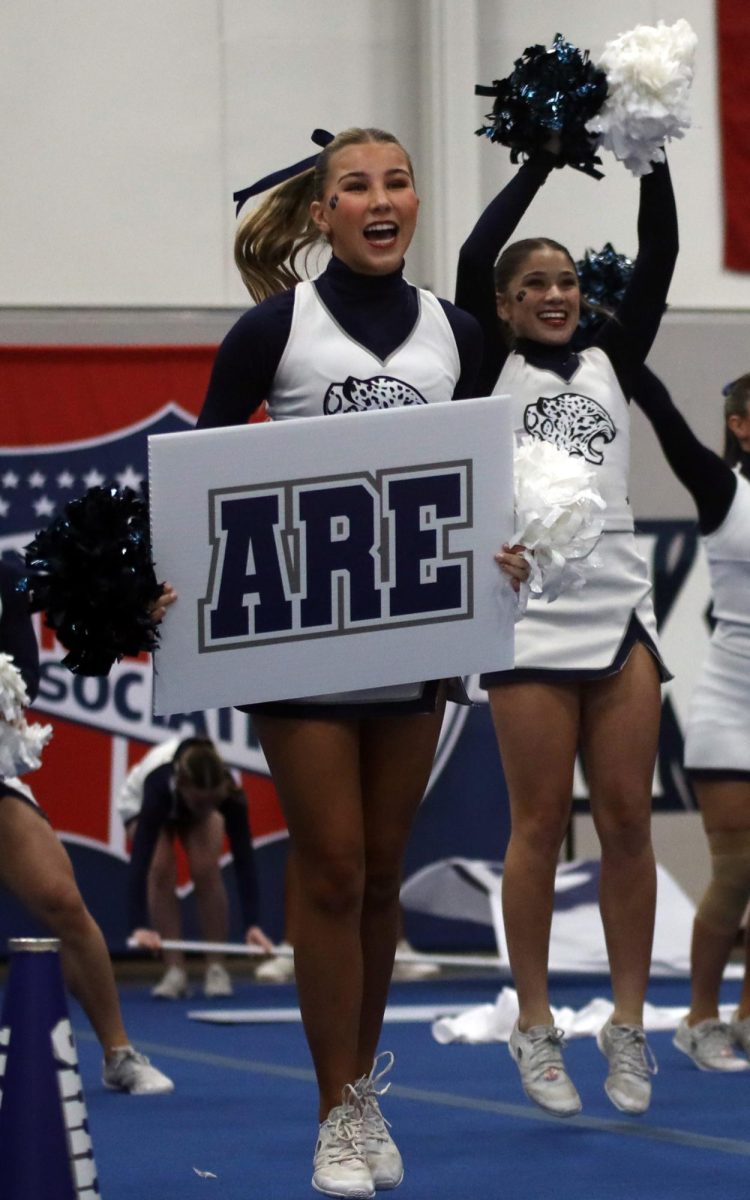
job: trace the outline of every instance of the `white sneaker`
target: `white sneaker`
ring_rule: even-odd
[[[206,969],[203,988],[204,996],[211,998],[218,998],[229,997],[233,995],[233,987],[230,975],[221,963],[210,963]]]
[[[561,1051],[564,1040],[563,1030],[551,1025],[540,1025],[532,1027],[525,1033],[521,1032],[516,1021],[508,1045],[509,1053],[518,1065],[524,1090],[529,1098],[546,1111],[556,1116],[565,1117],[577,1114],[582,1108],[580,1097],[565,1069]]]
[[[441,972],[438,965],[428,962],[401,962],[395,961],[391,980],[398,982],[412,982],[435,977]],[[411,945],[405,938],[398,942],[396,951],[411,955],[416,953]]]
[[[691,1058],[698,1068],[705,1071],[737,1072],[747,1070],[750,1064],[735,1053],[735,1023],[729,1024],[718,1019],[705,1019],[690,1026],[684,1017],[680,1022],[673,1037],[673,1045]]]
[[[188,992],[188,977],[185,969],[176,965],[171,965],[167,969],[159,983],[151,989],[151,995],[156,998],[174,1000],[186,996]]]
[[[129,1045],[115,1050],[111,1059],[104,1062],[102,1078],[105,1087],[135,1095],[161,1094],[171,1092],[174,1088],[173,1082],[165,1075],[151,1064],[148,1058]]]
[[[292,948],[287,942],[281,942],[280,947],[290,951],[289,956],[275,956],[258,965],[253,976],[258,981],[272,983],[286,983],[294,981],[295,975],[294,960],[291,952]]]
[[[379,1097],[389,1090],[390,1082],[380,1087],[376,1086],[394,1065],[394,1054],[386,1050],[376,1057],[369,1075],[364,1076],[355,1083],[354,1089],[362,1103],[366,1157],[376,1190],[389,1190],[398,1187],[403,1180],[404,1172],[402,1157],[389,1132],[390,1123],[383,1117],[379,1104]]]
[[[614,1025],[610,1018],[597,1034],[597,1046],[608,1060],[609,1070],[605,1085],[605,1092],[615,1107],[624,1112],[635,1115],[643,1114],[649,1108],[651,1097],[651,1076],[658,1072],[656,1059],[647,1043],[643,1027],[639,1025]]]
[[[358,1200],[370,1200],[375,1194],[375,1187],[365,1155],[364,1141],[363,1106],[353,1086],[347,1084],[342,1095],[342,1104],[332,1109],[327,1118],[320,1126],[313,1162],[314,1168],[312,1183],[314,1189],[324,1194]]]
[[[744,1054],[750,1056],[750,1016],[743,1019],[738,1019],[736,1010],[730,1024],[731,1035],[734,1043]]]

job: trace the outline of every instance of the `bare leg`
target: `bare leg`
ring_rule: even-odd
[[[656,903],[656,871],[650,832],[652,781],[658,743],[660,700],[658,673],[652,654],[639,643],[618,675],[585,685],[582,724],[582,749],[591,797],[591,809],[601,844],[600,905],[611,970],[614,1002],[613,1023],[641,1025],[649,974]]]
[[[744,974],[741,994],[738,1006],[737,1015],[738,1020],[742,1020],[750,1016],[750,925],[745,929],[744,950]]]
[[[110,1057],[112,1048],[128,1045],[128,1037],[124,1027],[111,962],[102,933],[83,903],[67,853],[47,822],[26,803],[6,794],[0,800],[0,880],[40,923],[59,939],[61,963],[68,986],[84,1010],[104,1051],[105,1057]]]
[[[286,815],[294,851],[297,904],[295,912],[295,968],[302,1017],[319,1084],[321,1120],[341,1101],[342,1088],[357,1078],[357,1053],[362,995],[362,954],[360,930],[365,861],[360,778],[359,721],[296,720],[256,714],[254,723]]]
[[[401,860],[412,818],[428,780],[443,709],[433,714],[376,720],[289,720],[264,716],[255,718],[255,725],[287,816],[294,851],[295,911],[295,963],[301,1010],[319,1084],[321,1119],[341,1101],[342,1088],[370,1069],[382,1022],[382,1015],[395,952]]]
[[[177,868],[172,837],[163,829],[157,840],[148,874],[147,883],[148,907],[152,926],[166,940],[179,940],[182,932],[180,906],[176,892],[177,880]],[[185,967],[185,955],[179,951],[172,950],[163,952],[164,963],[168,966]]]
[[[227,894],[221,874],[220,859],[225,829],[223,819],[218,812],[212,811],[198,822],[187,827],[182,836],[189,863],[191,877],[194,883],[197,909],[203,938],[210,942],[227,942],[229,927],[229,914]],[[206,956],[208,962],[221,962],[223,958],[221,954],[211,953]]]
[[[503,877],[503,912],[511,969],[519,1000],[519,1027],[524,1032],[533,1026],[552,1023],[548,985],[549,940],[554,898],[554,884],[561,843],[569,820],[579,722],[579,696],[577,686],[530,683],[515,683],[491,689],[490,702],[508,789],[511,812],[511,834],[505,857]]]
[[[706,1019],[718,1017],[721,984],[724,972],[736,938],[736,931],[715,929],[697,917],[694,922],[691,949],[691,1006],[687,1022],[692,1025]],[[750,783],[738,780],[701,780],[695,782],[694,786],[707,834],[720,831],[745,833],[750,827]],[[740,1019],[750,1016],[750,953],[746,934],[745,947],[745,971],[739,1007]]]
[[[363,992],[359,1031],[357,1077],[370,1072],[379,1041],[400,928],[401,912],[399,900],[403,858],[415,816],[428,783],[443,718],[444,702],[441,697],[437,712],[407,718],[385,718],[365,723],[362,740],[362,771],[364,799],[366,874],[361,923],[363,963]]]
[[[294,946],[296,942],[296,906],[298,902],[298,887],[295,877],[294,847],[289,843],[284,880],[284,928],[283,939],[289,945]]]
[[[687,1019],[690,1026],[706,1019],[717,1019],[719,1015],[719,998],[722,979],[735,939],[735,935],[711,928],[696,917],[693,924],[691,947],[691,1004]],[[747,1011],[744,1015],[750,1015],[750,1005]]]

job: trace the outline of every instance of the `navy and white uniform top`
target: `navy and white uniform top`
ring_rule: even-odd
[[[533,601],[515,630],[515,670],[482,676],[485,686],[523,677],[585,680],[620,670],[635,639],[645,641],[658,657],[655,620],[647,568],[636,547],[628,495],[630,444],[629,396],[658,330],[677,254],[677,219],[667,164],[655,164],[652,173],[641,178],[638,223],[638,254],[628,287],[614,319],[605,322],[590,344],[579,351],[573,341],[562,347],[520,338],[512,350],[503,341],[496,306],[494,264],[535,196],[558,160],[543,151],[525,163],[482,214],[460,252],[455,301],[476,316],[485,334],[485,351],[478,379],[479,394],[510,393],[516,432],[552,442],[585,458],[596,471],[596,482],[608,502],[604,530],[594,556],[580,563],[587,576],[585,587],[572,594],[564,593],[553,602]],[[659,658],[662,678],[669,677]]]
[[[182,750],[191,740],[173,738],[153,748],[130,772],[118,797],[117,806],[124,823],[137,817],[138,822],[131,852],[129,875],[129,917],[131,929],[148,927],[147,876],[159,835],[162,831],[190,821],[190,816],[176,786],[176,762]],[[259,894],[257,874],[248,818],[247,800],[240,788],[234,786],[226,799],[215,807],[223,818],[232,855],[245,929],[258,924]]]
[[[482,355],[482,336],[475,320],[456,306],[406,282],[401,270],[385,276],[358,274],[334,256],[320,277],[268,298],[244,314],[228,333],[217,354],[197,429],[245,423],[265,399],[272,419],[345,414],[399,406],[450,401],[476,395],[476,374]],[[322,712],[321,706],[376,706],[396,702],[420,705],[434,690],[426,691],[421,682],[349,693],[297,699],[295,715],[305,715],[305,705]]]
[[[644,370],[633,396],[653,425],[668,462],[680,482],[688,489],[696,505],[700,531],[708,562],[715,623],[690,703],[685,731],[684,763],[690,774],[750,778],[750,572],[750,454],[741,454],[737,469],[732,469],[724,460],[697,439],[660,380],[650,372]]]
[[[293,416],[286,403],[302,416],[348,411],[348,406],[334,407],[333,392],[326,411],[325,398],[330,389],[342,389],[356,411],[414,401],[409,391],[399,392],[398,383],[416,389],[427,403],[434,402],[429,390],[434,382],[440,391],[434,399],[460,399],[476,395],[476,377],[482,354],[482,337],[475,320],[455,306],[407,283],[401,271],[385,276],[358,275],[334,256],[320,277],[268,298],[244,314],[226,336],[218,351],[197,429],[244,424],[265,399],[274,407],[274,386],[278,386],[276,415]],[[320,321],[325,351],[329,358],[327,373],[307,392],[299,390],[299,353],[310,355],[300,363],[303,371],[313,370],[318,348],[302,326],[303,318]],[[436,365],[434,374],[418,363],[417,344]],[[393,380],[393,386],[381,386],[381,375]],[[412,369],[418,370],[419,379],[409,378]],[[284,374],[287,351],[289,372]],[[395,370],[396,359],[405,369]],[[359,390],[357,384],[372,384]]]
[[[517,439],[527,436],[550,442],[572,454],[582,456],[595,473],[594,484],[606,502],[605,530],[633,531],[633,516],[628,497],[630,457],[630,417],[628,403],[611,363],[604,351],[596,346],[578,353],[578,365],[569,380],[564,380],[552,369],[548,369],[538,362],[528,362],[520,353],[510,352],[503,366],[496,389],[499,394],[510,394],[513,410],[514,431]]]
[[[452,329],[441,304],[427,291],[417,290],[418,315],[416,322],[402,342],[383,358],[351,337],[339,323],[324,302],[314,284],[308,280],[295,286],[293,313],[289,335],[268,396],[268,414],[274,420],[324,414],[329,415],[375,408],[404,406],[452,400],[460,372],[460,359]],[[346,376],[341,372],[345,362]]]
[[[729,510],[722,524],[714,531],[705,535],[703,539],[709,566],[713,606],[713,615],[717,623],[713,639],[727,648],[750,658],[750,479],[738,474],[735,494]]]

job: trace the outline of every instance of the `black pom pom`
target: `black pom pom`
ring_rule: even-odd
[[[148,609],[161,593],[151,556],[148,508],[145,500],[130,488],[93,487],[80,497],[68,503],[60,515],[25,547],[25,561],[29,573],[24,584],[32,610],[44,612],[45,622],[68,652],[62,662],[73,672],[84,675],[105,675],[119,659],[156,648],[159,629]]]
[[[595,167],[602,162],[596,155],[597,135],[588,132],[584,126],[600,109],[607,95],[606,74],[589,62],[588,51],[582,53],[557,33],[550,49],[540,45],[528,47],[514,65],[514,70],[507,78],[494,81],[491,87],[477,86],[476,94],[496,96],[493,110],[485,118],[487,123],[475,132],[511,149],[511,161],[515,163],[542,149],[554,134],[560,136],[560,165],[568,164],[596,178],[603,176]]]
[[[584,342],[589,342],[609,316],[618,307],[632,275],[635,263],[630,258],[616,252],[611,243],[607,242],[599,251],[588,249],[576,264],[582,296],[591,304],[604,311],[583,308],[576,336]]]

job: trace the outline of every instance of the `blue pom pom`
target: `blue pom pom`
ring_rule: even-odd
[[[45,622],[68,652],[62,661],[73,673],[104,676],[118,659],[154,649],[158,638],[157,626],[148,608],[161,593],[151,556],[147,502],[130,488],[95,487],[66,505],[59,517],[35,536],[25,549],[25,560],[29,573],[24,584],[32,610],[45,612]]]
[[[528,47],[514,63],[514,69],[507,78],[494,81],[491,87],[477,85],[476,94],[496,96],[493,110],[485,118],[487,123],[475,132],[511,149],[511,161],[515,163],[542,149],[554,134],[560,136],[559,165],[568,164],[596,178],[603,176],[595,167],[602,162],[596,155],[597,136],[588,132],[584,126],[600,109],[607,96],[606,75],[589,61],[587,50],[583,53],[557,33],[550,48],[539,45]]]

